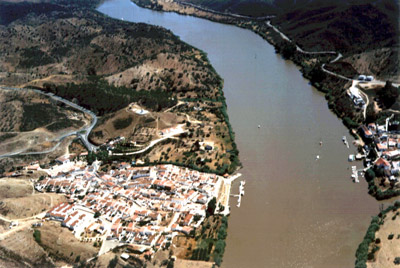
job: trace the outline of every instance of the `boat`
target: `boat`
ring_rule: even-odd
[[[319,145],[322,146],[322,141],[321,142],[320,140]]]
[[[343,136],[342,139],[343,142],[347,141],[346,140],[346,136]]]
[[[348,158],[349,163],[350,162],[352,162],[356,159],[355,158],[354,154],[350,154]]]
[[[261,128],[261,125],[258,125],[258,128]]]
[[[318,154],[316,157],[316,159],[317,161],[320,157]]]

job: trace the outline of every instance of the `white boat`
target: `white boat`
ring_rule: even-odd
[[[261,125],[258,125],[258,128],[261,128]]]
[[[316,159],[317,161],[320,157],[318,154],[316,157]]]
[[[342,139],[343,142],[347,141],[346,140],[346,136],[343,136]]]

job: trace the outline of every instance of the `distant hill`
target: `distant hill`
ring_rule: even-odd
[[[335,1],[315,0],[181,0],[181,2],[189,2],[222,12],[229,12],[256,17],[268,15],[275,15],[271,22],[304,49],[311,51],[335,50],[345,55],[345,61],[352,64],[360,72],[375,74],[384,79],[400,80],[399,67],[400,63],[399,40],[400,36],[399,25],[400,20],[399,1],[395,0],[339,0]]]

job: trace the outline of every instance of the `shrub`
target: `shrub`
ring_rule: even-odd
[[[133,119],[130,117],[126,117],[128,118],[121,119],[117,119],[113,121],[113,125],[116,130],[127,128],[132,123]]]
[[[34,238],[36,242],[40,244],[41,242],[41,232],[39,230],[35,229],[33,235]]]

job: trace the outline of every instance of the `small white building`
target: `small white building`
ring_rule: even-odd
[[[129,259],[130,255],[129,257],[129,254],[126,253],[122,253],[120,257],[124,260],[125,260],[125,261]]]

